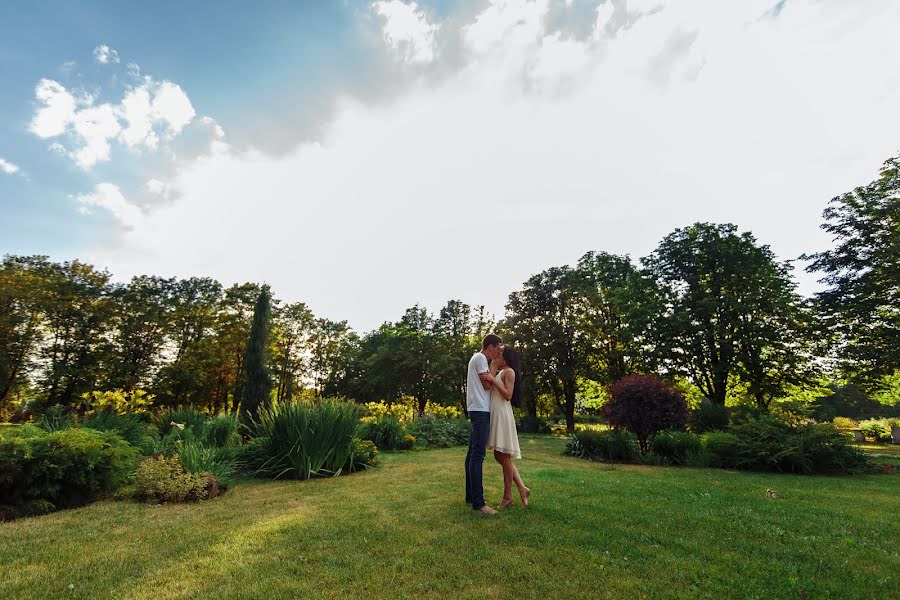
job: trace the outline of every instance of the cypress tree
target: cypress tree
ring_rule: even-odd
[[[273,383],[268,364],[268,339],[271,317],[271,294],[268,286],[264,285],[255,305],[253,319],[248,337],[243,360],[243,377],[241,405],[241,420],[246,425],[250,425],[251,421],[257,418],[260,407],[269,407]]]

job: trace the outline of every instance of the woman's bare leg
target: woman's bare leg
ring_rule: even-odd
[[[530,489],[525,486],[519,474],[517,469],[512,460],[511,455],[508,461],[510,466],[511,476],[518,489],[522,505],[527,507],[528,503],[528,498],[530,494]],[[510,498],[511,496],[511,490],[510,492]]]
[[[495,450],[494,453],[495,460],[501,465],[503,473],[504,487],[504,493],[501,502],[501,506],[505,506],[512,503],[512,491],[511,493],[512,479],[511,472],[508,466],[509,460],[508,461],[509,455],[499,452]]]

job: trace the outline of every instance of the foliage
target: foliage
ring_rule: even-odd
[[[623,378],[610,389],[611,398],[604,407],[607,422],[614,427],[622,427],[634,433],[638,440],[643,455],[648,452],[650,439],[659,431],[667,429],[684,429],[687,419],[687,405],[682,393],[659,378],[651,375],[633,375]]]
[[[352,441],[358,424],[359,408],[350,402],[332,399],[311,402],[295,401],[275,404],[271,407],[260,411],[260,419],[256,424],[254,436],[244,446],[243,454],[246,463],[256,476],[276,478],[307,479],[314,477],[339,475],[350,459],[352,450]]]
[[[708,452],[711,457],[711,465],[723,468],[733,468],[738,466],[739,462],[741,447],[741,439],[735,434],[724,431],[712,431],[702,435],[702,440],[703,448]]]
[[[526,414],[519,419],[517,425],[517,430],[522,433],[549,434],[552,430],[550,424],[546,419],[533,415]]]
[[[604,430],[603,431],[589,430],[576,431],[567,442],[565,454],[591,460],[627,462],[634,461],[638,457],[636,438],[632,433],[620,429]]]
[[[402,422],[396,417],[389,415],[365,418],[359,425],[358,436],[362,439],[373,441],[380,450],[406,450],[412,448],[415,440],[411,442],[407,437],[408,433]]]
[[[730,432],[738,438],[737,457],[733,466],[740,469],[761,470],[806,474],[817,473],[839,473],[850,472],[864,468],[866,464],[865,456],[850,444],[848,438],[831,424],[811,424],[792,426],[770,415],[763,415],[758,418],[750,418],[739,421],[731,427]]]
[[[803,257],[812,261],[806,270],[824,274],[820,281],[829,287],[817,295],[817,301],[824,318],[825,328],[842,371],[865,389],[878,389],[884,376],[892,376],[900,366],[900,277],[900,155],[886,160],[877,180],[834,198],[822,214],[826,222],[821,226],[837,244],[834,248]]]
[[[207,477],[200,474],[194,474],[186,471],[177,456],[168,457],[160,456],[147,458],[139,465],[135,477],[137,488],[137,496],[145,501],[162,502],[180,502],[201,500],[207,498]]]
[[[230,447],[239,445],[241,441],[237,416],[233,413],[222,413],[204,421],[200,429],[200,437],[207,446],[219,448]]]
[[[353,438],[351,445],[351,453],[345,468],[349,472],[354,472],[366,468],[378,465],[378,450],[376,446],[372,441]]]
[[[662,431],[654,436],[652,442],[652,453],[667,460],[670,464],[683,466],[696,461],[703,448],[700,437],[692,433],[677,431]]]
[[[165,410],[159,413],[154,417],[154,421],[159,431],[160,436],[164,437],[170,434],[173,430],[178,429],[183,431],[188,429],[200,433],[210,416],[201,413],[194,409],[190,408],[178,408]]]
[[[256,420],[260,409],[267,408],[271,402],[271,393],[273,386],[272,376],[268,365],[269,357],[267,342],[271,325],[271,295],[268,287],[264,286],[259,295],[254,310],[253,319],[246,345],[243,362],[243,378],[241,388],[241,400],[240,407],[242,421],[246,427]]]
[[[149,427],[145,421],[140,415],[130,414],[119,414],[115,412],[101,411],[85,417],[83,426],[90,429],[115,433],[131,445],[139,450],[144,454],[149,454],[153,450],[157,438],[155,428]]]
[[[635,326],[640,330],[649,363],[674,375],[688,376],[714,404],[724,405],[730,386],[739,378],[747,384],[751,394],[761,407],[765,407],[789,385],[806,383],[811,376],[809,338],[810,313],[795,289],[788,263],[778,263],[768,246],[759,246],[751,233],[738,234],[735,225],[697,223],[668,235],[651,255],[645,259],[643,302],[636,306]]]
[[[58,405],[54,405],[46,408],[41,415],[39,421],[42,429],[52,432],[70,428],[74,425],[77,415],[73,410],[68,407]]]
[[[130,414],[135,415],[149,414],[155,396],[140,389],[125,390],[121,389],[105,391],[93,391],[82,394],[84,413],[90,415],[101,412],[107,412],[122,415]]]
[[[136,451],[114,433],[75,428],[49,433],[9,436],[4,432],[0,434],[0,484],[0,504],[13,507],[12,514],[25,515],[83,505],[112,492],[125,483],[133,472]]]
[[[896,415],[900,417],[900,406],[893,406],[885,405],[871,397],[853,383],[844,386],[830,385],[831,393],[815,399],[811,404],[812,413],[815,418],[821,421],[827,421],[839,416],[860,420],[861,419],[884,417]]]
[[[415,438],[418,444],[435,448],[443,448],[468,444],[470,432],[470,425],[468,421],[463,419],[427,415],[414,419],[409,426],[409,431]]]
[[[692,432],[697,433],[703,433],[718,430],[724,430],[728,427],[729,419],[728,410],[722,405],[716,404],[704,397],[694,409],[690,411],[689,420],[689,425]]]
[[[847,417],[835,417],[832,421],[833,425],[837,428],[842,429],[853,429],[858,428],[859,422],[854,420]]]
[[[900,427],[900,419],[871,419],[860,422],[857,428],[861,430],[866,437],[872,439],[877,443],[886,443],[891,442],[892,438],[891,433],[891,427],[896,426]]]
[[[231,447],[211,447],[197,441],[182,441],[177,444],[176,456],[186,471],[193,474],[202,475],[211,475],[226,488],[233,482],[237,467],[235,448]]]

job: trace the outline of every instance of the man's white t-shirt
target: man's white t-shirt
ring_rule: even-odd
[[[489,368],[487,358],[482,352],[478,352],[473,355],[468,364],[467,379],[467,410],[471,412],[475,411],[490,412],[490,391],[484,389],[479,374],[488,372]]]

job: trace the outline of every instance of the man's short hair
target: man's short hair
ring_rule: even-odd
[[[482,344],[482,351],[488,347],[502,344],[502,339],[498,336],[494,334],[489,334],[484,337]]]

